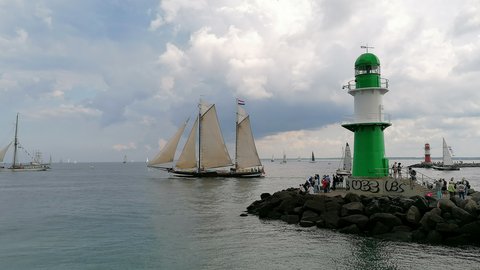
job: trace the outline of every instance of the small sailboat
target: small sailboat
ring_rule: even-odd
[[[336,170],[336,174],[338,175],[347,176],[351,176],[352,160],[350,148],[348,143],[346,143],[346,145],[342,154],[342,158],[341,159],[339,168]]]
[[[443,161],[441,165],[434,165],[431,167],[437,170],[460,170],[460,167],[457,165],[453,163],[452,154],[451,155],[451,150],[448,146],[444,138],[443,139]]]
[[[283,158],[281,162],[282,164],[286,164],[287,162],[286,155],[284,151],[283,153]]]
[[[12,140],[10,143],[6,145],[3,149],[0,150],[0,168],[4,168],[4,158],[9,148],[13,142]]]
[[[270,161],[273,162],[275,162],[274,155],[272,155],[272,157]]]
[[[311,161],[311,163],[315,163],[316,162],[315,159],[314,153],[312,150],[311,157],[310,163]]]
[[[49,164],[42,163],[41,158],[41,153],[37,151],[34,156],[34,158],[32,162],[25,164],[19,163],[18,160],[18,148],[20,148],[20,144],[18,138],[18,121],[19,115],[17,112],[15,129],[14,146],[13,161],[12,165],[8,168],[8,170],[17,172],[24,171],[45,171],[50,168]]]
[[[128,156],[124,155],[123,162],[123,164],[127,163],[127,157]]]
[[[173,162],[174,156],[177,146],[187,124],[188,120],[184,123],[156,157],[149,162],[148,166],[165,170],[176,176],[197,177],[259,177],[263,176],[263,167],[257,152],[250,124],[250,117],[240,105],[244,105],[244,101],[237,100],[236,140],[235,149],[235,163],[233,163],[228,153],[220,128],[216,111],[214,104],[207,104],[201,101],[199,105],[199,114],[195,121],[182,151],[175,165],[171,167],[164,167],[158,166],[166,163]],[[195,146],[198,138],[198,148]]]

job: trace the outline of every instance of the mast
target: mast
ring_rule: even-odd
[[[17,159],[17,155],[18,139],[17,134],[18,136],[18,116],[19,114],[17,112],[16,121],[15,131],[14,144],[14,150],[13,161],[12,168],[16,167]]]
[[[198,157],[197,172],[200,172],[201,164],[201,128],[202,118],[201,120],[202,114],[201,110],[202,102],[200,98],[198,108],[199,108],[198,123],[198,145],[199,143],[198,150]]]
[[[237,109],[236,110],[236,117],[235,126],[236,130],[235,137],[235,170],[239,169],[238,168],[238,138],[239,128],[238,123],[239,125],[238,118],[239,120],[239,115],[238,106],[239,108],[238,102],[239,104],[238,98],[236,98],[236,103],[235,105]]]

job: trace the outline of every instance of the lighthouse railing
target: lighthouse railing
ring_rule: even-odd
[[[391,125],[391,116],[390,114],[382,113],[372,113],[370,114],[363,114],[358,116],[354,115],[349,115],[344,117],[342,121],[342,125],[345,124],[351,124],[370,123],[378,123],[376,122],[385,123],[390,123]]]
[[[347,83],[347,84],[342,86],[342,89],[347,89],[348,91],[357,89],[356,88],[356,80],[352,80]],[[385,78],[380,78],[380,87],[383,88],[387,88],[388,90],[389,84],[389,80]]]

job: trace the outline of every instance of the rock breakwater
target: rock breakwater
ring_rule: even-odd
[[[396,241],[414,242],[434,244],[457,245],[480,245],[480,192],[471,193],[465,201],[457,198],[436,200],[430,197],[414,196],[409,198],[398,196],[367,197],[349,193],[332,197],[325,195],[300,194],[298,189],[291,188],[271,194],[267,193],[262,194],[261,198],[247,207],[247,212],[258,216],[262,219],[271,219],[282,220],[290,224],[297,224],[303,227],[314,227],[332,229],[341,233],[358,234]]]

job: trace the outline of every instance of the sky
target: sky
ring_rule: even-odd
[[[307,157],[314,151],[317,157],[340,157],[345,142],[353,143],[353,133],[341,127],[353,114],[353,98],[342,86],[354,79],[354,62],[365,50],[359,47],[368,44],[381,61],[381,77],[389,79],[389,91],[383,98],[384,111],[393,125],[384,131],[386,157],[422,157],[424,144],[430,143],[432,157],[442,157],[442,138],[446,139],[456,157],[479,157],[480,150],[480,2],[463,0],[389,1],[228,0],[101,0],[66,1],[62,0],[0,0],[0,127],[0,144],[6,145],[13,139],[15,118],[19,112],[19,139],[24,152],[41,151],[47,160],[87,162],[122,161],[125,155],[132,161],[151,159],[175,132],[185,119],[196,115],[199,99],[216,104],[222,130],[231,155],[234,155],[235,97],[246,101],[245,109],[249,112],[259,154],[263,158],[280,157],[284,151],[288,158]],[[8,163],[12,155],[11,149],[5,158]]]

